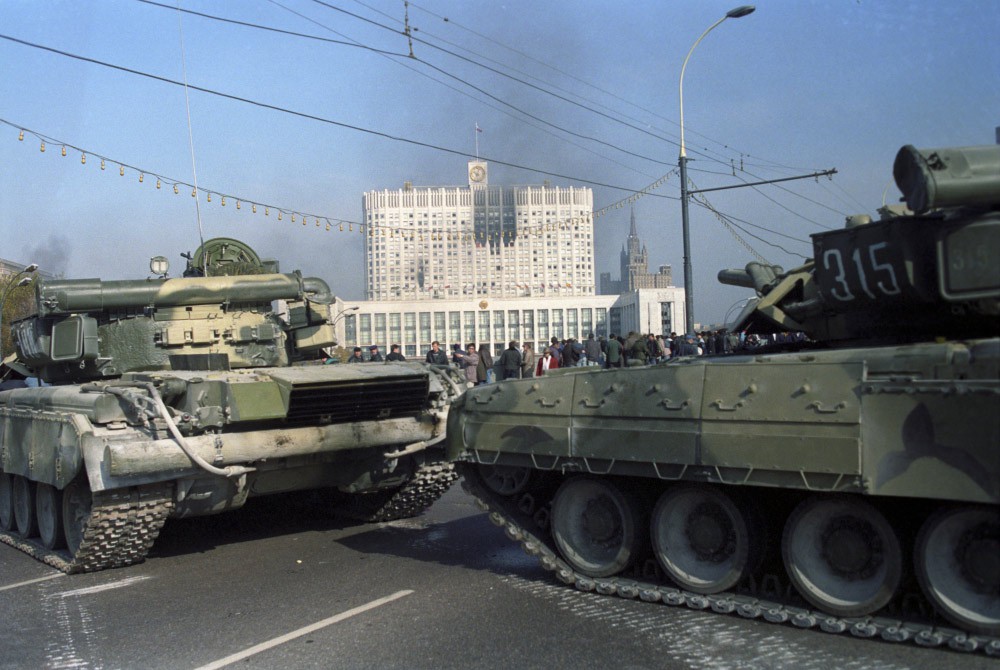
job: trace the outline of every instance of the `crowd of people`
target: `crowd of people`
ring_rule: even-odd
[[[680,356],[716,355],[748,350],[769,342],[783,343],[801,341],[802,333],[777,333],[762,341],[756,334],[734,333],[720,329],[680,335],[672,331],[669,335],[640,334],[633,331],[624,336],[612,334],[607,338],[590,333],[585,340],[551,338],[550,343],[537,353],[531,343],[520,344],[513,339],[495,361],[488,345],[470,343],[463,349],[460,344],[453,344],[450,357],[442,348],[439,341],[434,341],[423,359],[428,363],[439,365],[453,365],[463,370],[469,385],[485,384],[500,380],[540,376],[551,370],[566,367],[597,366],[608,368],[632,367],[659,363]],[[347,363],[405,361],[398,344],[393,344],[389,354],[383,358],[377,345],[370,345],[367,360],[361,347],[355,347]]]

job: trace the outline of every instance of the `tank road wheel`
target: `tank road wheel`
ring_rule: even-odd
[[[578,477],[565,481],[557,491],[552,505],[551,524],[554,538],[564,558],[578,571],[592,577],[606,577],[620,572],[629,566],[636,554],[640,530],[643,526],[639,521],[638,505],[607,480],[584,477]]]
[[[38,533],[38,529],[35,505],[35,483],[22,476],[14,476],[14,507],[15,519],[18,532],[23,538],[35,537]]]
[[[62,515],[66,544],[70,554],[75,555],[82,542],[85,527],[91,512],[93,498],[88,484],[85,479],[77,478],[64,489],[62,497]]]
[[[13,476],[7,473],[0,472],[0,531],[11,531],[15,528],[14,503]]]
[[[673,488],[662,495],[654,508],[651,523],[651,538],[656,558],[672,580],[682,588],[701,594],[712,594],[732,588],[745,575],[749,564],[751,539],[747,519],[729,496],[712,487],[693,485],[684,485]]]
[[[480,464],[478,468],[479,474],[486,487],[498,494],[506,496],[518,494],[525,489],[530,479],[531,472],[530,468],[506,465],[492,465]]]
[[[869,504],[860,500],[825,498],[809,498],[797,506],[785,525],[782,542],[782,552],[786,571],[801,596],[822,611],[839,616],[858,616],[876,612],[892,599],[901,581],[902,561],[899,542],[893,530],[882,514]]]
[[[57,549],[64,546],[64,532],[62,520],[62,507],[61,492],[53,486],[41,483],[37,485],[35,500],[36,504],[37,521],[40,537],[43,545],[50,549]]]
[[[943,616],[956,626],[977,633],[1000,637],[1000,518],[995,509],[975,507],[944,509],[931,516],[924,524],[918,536],[915,549],[915,565],[918,578],[924,592]]]

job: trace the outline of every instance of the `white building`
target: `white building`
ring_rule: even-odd
[[[402,189],[365,192],[363,199],[363,220],[365,224],[366,299],[371,300],[415,300],[476,297],[594,296],[595,292],[593,221],[593,197],[591,189],[583,187],[554,187],[550,185],[510,187],[489,186],[486,162],[469,161],[469,186],[414,187],[408,182]]]
[[[553,337],[583,340],[589,335],[626,334],[631,331],[660,334],[681,328],[684,321],[684,290],[676,287],[643,288],[618,295],[596,295],[594,275],[593,198],[591,188],[540,186],[501,187],[488,185],[487,163],[473,160],[468,163],[469,186],[414,187],[408,183],[401,189],[368,191],[363,197],[365,236],[366,301],[339,301],[331,308],[338,339],[346,348],[378,346],[384,355],[392,344],[399,344],[406,358],[422,358],[435,340],[447,351],[455,344],[487,344],[499,355],[510,340],[535,343],[536,352]]]

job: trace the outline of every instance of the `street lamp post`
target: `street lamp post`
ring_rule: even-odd
[[[335,328],[336,324],[343,319],[349,314],[358,311],[360,308],[360,306],[352,306],[344,309],[335,317],[331,323],[331,327]]]
[[[22,277],[19,281],[15,281],[24,274],[35,272],[38,268],[37,264],[31,263],[13,276],[7,283],[0,298],[0,361],[3,361],[3,349],[2,328],[3,308],[9,293],[11,289],[16,288],[30,284],[32,280],[31,276]]]
[[[694,50],[706,35],[728,18],[740,18],[753,12],[756,8],[751,5],[735,7],[713,24],[694,42],[683,62],[679,82],[680,124],[680,139],[679,164],[681,187],[681,192],[684,284],[685,288],[685,333],[694,332],[694,316],[693,283],[690,243],[688,203],[689,197],[687,182],[687,160],[684,133],[683,88],[684,75],[688,61]]]

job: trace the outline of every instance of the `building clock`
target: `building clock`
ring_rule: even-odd
[[[472,182],[483,182],[486,177],[486,170],[484,166],[480,165],[472,165],[469,170],[469,177]]]

